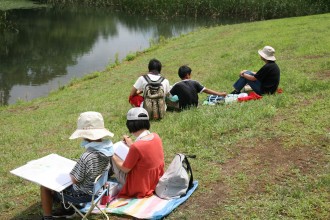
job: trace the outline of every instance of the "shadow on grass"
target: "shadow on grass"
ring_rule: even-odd
[[[31,206],[25,209],[25,210],[11,218],[11,220],[37,220],[42,218],[41,211],[41,204],[38,202],[31,205]]]
[[[41,204],[38,202],[34,204],[27,208],[23,211],[10,219],[11,220],[41,220],[42,218],[42,211]],[[109,215],[110,219],[116,220],[135,219],[137,219],[133,217],[124,215],[110,214],[108,212],[108,217]],[[88,218],[92,220],[95,220],[100,219],[99,216],[100,215],[91,214]],[[81,219],[81,218],[78,214],[74,219]]]

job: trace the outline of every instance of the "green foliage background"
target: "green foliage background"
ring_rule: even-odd
[[[329,12],[330,9],[329,0],[298,0],[294,1],[288,0],[209,0],[136,0],[129,0],[40,0],[38,1],[51,3],[57,5],[83,3],[87,5],[93,5],[99,7],[108,7],[134,14],[157,15],[165,17],[180,16],[190,16],[195,17],[199,16],[220,17],[224,18],[229,17],[238,17],[253,20],[257,20],[288,17],[324,13]]]

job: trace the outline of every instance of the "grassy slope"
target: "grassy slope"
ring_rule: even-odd
[[[0,109],[1,151],[2,156],[0,170],[1,174],[0,219],[15,218],[27,219],[40,213],[39,191],[36,185],[11,175],[9,171],[33,159],[52,153],[56,153],[71,158],[77,158],[82,152],[78,141],[69,141],[68,137],[75,130],[76,120],[80,112],[91,110],[101,112],[106,120],[106,126],[117,135],[112,139],[117,142],[126,131],[125,124],[125,114],[130,107],[127,101],[127,96],[132,85],[138,76],[145,72],[149,58],[157,57],[164,64],[163,73],[172,83],[178,80],[177,70],[180,65],[189,64],[193,70],[193,78],[200,81],[209,88],[230,92],[240,69],[258,70],[263,64],[259,59],[256,51],[266,45],[272,45],[276,50],[276,56],[282,72],[281,84],[284,94],[266,97],[259,101],[225,106],[209,107],[205,106],[180,113],[168,113],[165,119],[160,122],[152,122],[152,130],[160,134],[163,139],[167,164],[172,158],[174,153],[179,152],[197,154],[199,159],[191,161],[195,174],[195,178],[199,180],[199,188],[187,204],[170,215],[169,219],[212,219],[216,218],[231,219],[281,219],[285,218],[312,219],[327,219],[330,211],[329,196],[330,177],[329,172],[330,118],[329,113],[330,39],[330,14],[223,26],[202,30],[171,40],[158,48],[150,50],[138,56],[133,60],[101,73],[95,73],[52,94],[48,97]],[[294,159],[297,154],[311,158],[302,162],[300,158]],[[291,173],[279,182],[275,178]],[[206,206],[203,198],[214,202]],[[252,184],[263,185],[262,190]],[[278,156],[278,152],[282,152],[282,160]],[[204,100],[205,95],[201,95],[199,99]],[[294,161],[305,166],[300,167]]]

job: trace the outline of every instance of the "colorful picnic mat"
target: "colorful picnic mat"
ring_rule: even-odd
[[[132,216],[136,218],[143,219],[160,219],[166,216],[170,213],[176,208],[188,199],[191,195],[196,189],[198,185],[198,181],[193,181],[193,187],[189,190],[185,196],[177,199],[167,200],[162,199],[155,195],[147,198],[137,199],[136,198],[130,199],[125,199],[121,198],[111,201],[107,208],[105,205],[99,205],[100,208],[104,210],[108,213],[111,213],[121,215],[127,215]],[[83,212],[87,212],[91,204],[87,204],[81,211]],[[92,213],[99,213],[99,211],[96,207]]]

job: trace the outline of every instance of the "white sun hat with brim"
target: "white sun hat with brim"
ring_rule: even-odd
[[[262,49],[258,50],[259,55],[263,57],[265,59],[271,61],[275,61],[276,59],[274,55],[275,53],[275,49],[273,47],[269,46],[266,46],[261,50]]]
[[[132,108],[128,111],[127,116],[127,120],[149,120],[148,112],[143,108],[141,107],[134,107],[136,108]]]
[[[69,139],[84,138],[91,140],[97,140],[106,137],[113,137],[114,135],[113,133],[108,130],[104,127],[104,122],[103,118],[101,114],[97,112],[90,111],[88,112],[81,113],[78,119],[77,126],[77,130],[71,135]]]

